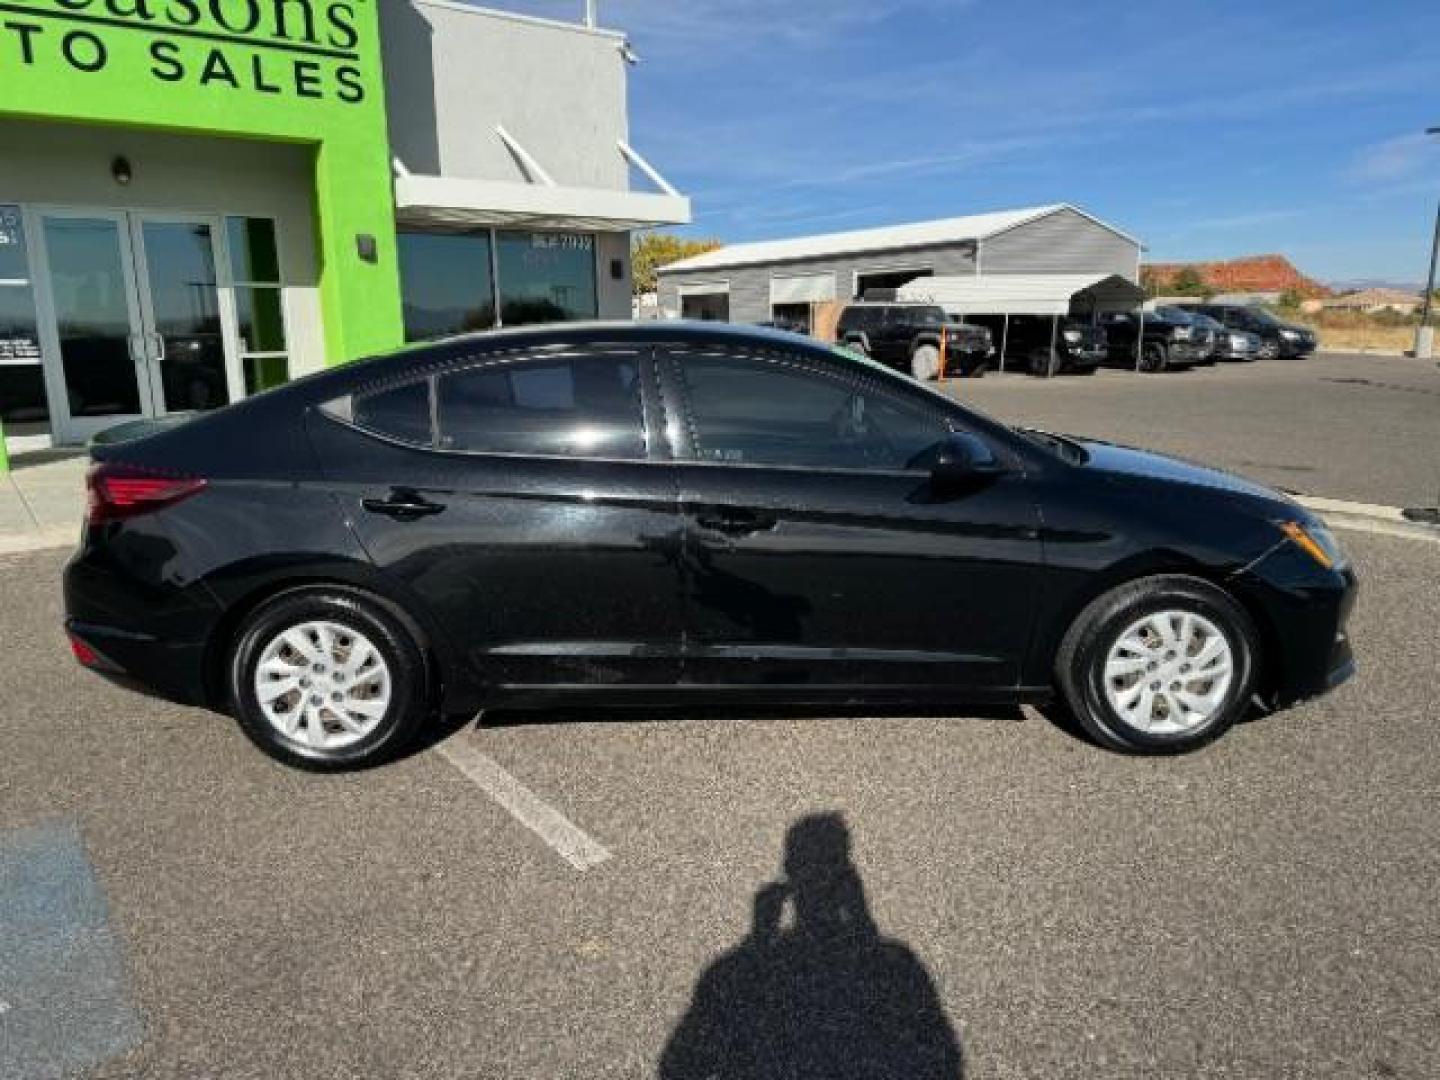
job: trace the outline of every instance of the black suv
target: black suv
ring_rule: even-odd
[[[934,379],[940,374],[943,347],[945,372],[978,376],[984,374],[994,350],[990,331],[963,322],[947,314],[939,305],[878,302],[856,302],[844,307],[835,332],[837,342],[899,370],[907,371],[919,381]]]
[[[1137,323],[1143,322],[1142,339],[1138,366],[1140,371],[1159,372],[1189,366],[1208,360],[1211,343],[1208,335],[1202,335],[1187,315],[1180,311],[1160,311],[1140,313],[1117,312],[1103,313],[1098,317],[1107,334],[1109,362],[1118,366],[1136,367]]]
[[[1188,312],[1206,315],[1228,328],[1254,334],[1261,339],[1260,358],[1280,357],[1295,358],[1307,356],[1314,352],[1318,344],[1317,336],[1310,328],[1283,321],[1264,308],[1254,305],[1199,303],[1184,303],[1177,306]]]
[[[969,315],[975,323],[990,330],[993,339],[1003,342],[1005,370],[1023,370],[1038,376],[1049,376],[1061,373],[1092,374],[1107,357],[1107,339],[1104,329],[1085,320],[1067,317],[1060,319],[1058,327],[1052,326],[1052,317],[1037,315],[1011,315],[1006,329],[1003,315]]]

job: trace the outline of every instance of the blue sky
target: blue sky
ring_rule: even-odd
[[[1073,202],[1145,240],[1150,260],[1200,259],[1279,250],[1316,277],[1422,281],[1440,181],[1440,139],[1421,134],[1440,123],[1440,3],[1435,0],[1191,0],[1186,4],[969,0],[600,0],[602,24],[627,31],[642,62],[631,72],[631,142],[695,201],[696,223],[687,232],[735,241],[847,229],[1051,202]],[[583,0],[538,0],[504,6],[573,19]]]

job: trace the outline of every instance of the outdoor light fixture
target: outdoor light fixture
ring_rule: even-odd
[[[610,260],[610,275],[613,280],[621,280],[624,275],[623,260],[617,258]]]
[[[378,257],[377,248],[377,242],[375,236],[371,234],[357,234],[356,241],[357,253],[360,259],[368,263],[375,263]]]
[[[111,170],[112,176],[116,183],[122,186],[129,185],[133,176],[131,164],[124,155],[114,157],[111,163]]]

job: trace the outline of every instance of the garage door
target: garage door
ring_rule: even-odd
[[[801,275],[772,276],[770,284],[771,305],[834,301],[836,293],[834,272]]]

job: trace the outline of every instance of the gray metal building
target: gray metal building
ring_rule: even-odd
[[[1137,239],[1069,204],[1057,204],[889,227],[733,245],[672,264],[659,270],[659,305],[664,316],[751,322],[790,317],[808,324],[813,304],[856,299],[870,288],[896,288],[927,276],[1049,274],[1118,275],[1137,283],[1142,246]]]

